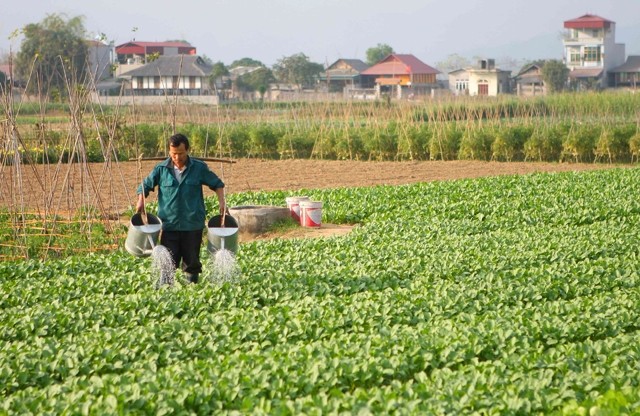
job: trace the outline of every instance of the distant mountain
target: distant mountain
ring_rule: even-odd
[[[481,48],[476,48],[461,52],[460,55],[468,57],[478,56],[496,59],[496,65],[500,62],[501,58],[509,58],[523,64],[539,59],[563,59],[563,49],[560,29],[555,33],[551,33],[537,36],[525,41],[523,41],[492,45],[488,45]],[[616,27],[616,43],[625,43],[625,50],[627,55],[640,55],[640,25],[636,26]],[[515,71],[521,68],[500,68]]]
[[[528,40],[494,45],[487,45],[481,48],[477,48],[464,52],[464,56],[480,56],[488,58],[493,58],[498,61],[502,58],[509,58],[520,61],[532,61],[540,59],[562,59],[563,48],[561,40],[557,32],[552,34],[546,34],[534,37]]]

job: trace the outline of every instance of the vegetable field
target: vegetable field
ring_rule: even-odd
[[[60,260],[0,262],[0,413],[13,414],[209,414],[213,413],[290,414],[590,414],[640,413],[640,190],[640,169],[630,168],[577,173],[539,174],[385,187],[304,190],[310,197],[324,201],[324,222],[359,224],[350,235],[334,238],[257,241],[241,245],[238,260],[243,273],[240,282],[220,286],[209,284],[154,290],[149,260],[132,257],[122,250],[108,255],[91,255]],[[283,204],[286,192],[231,194],[229,203]]]

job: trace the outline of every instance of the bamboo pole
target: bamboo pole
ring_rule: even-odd
[[[237,162],[234,160],[217,158],[205,157],[191,157],[194,159],[203,161],[216,162],[226,163],[233,164]],[[166,157],[151,157],[147,158],[144,158],[140,159],[136,158],[130,158],[129,161],[160,161],[165,160],[168,158]]]

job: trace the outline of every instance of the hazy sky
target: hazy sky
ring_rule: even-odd
[[[388,44],[398,53],[410,53],[432,66],[454,53],[469,58],[480,56],[499,60],[505,57],[516,59],[562,59],[562,43],[558,35],[563,31],[563,21],[592,13],[616,22],[616,41],[626,44],[626,54],[640,54],[640,0],[450,0],[177,0],[17,0],[0,13],[0,55],[19,50],[21,38],[10,39],[11,33],[27,24],[40,22],[47,14],[60,13],[69,17],[84,16],[84,25],[88,32],[94,34],[103,33],[117,45],[135,39],[141,41],[187,40],[196,47],[199,54],[227,64],[244,57],[256,59],[270,66],[283,57],[302,52],[315,62],[329,64],[340,58],[366,58],[366,50],[380,43]]]

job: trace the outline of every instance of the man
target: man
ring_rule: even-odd
[[[199,257],[205,223],[205,209],[202,185],[206,185],[216,193],[221,215],[227,209],[224,193],[224,183],[208,167],[204,162],[189,157],[189,140],[184,134],[175,134],[169,138],[169,158],[157,165],[138,188],[137,212],[143,212],[145,208],[145,198],[158,185],[158,216],[164,224],[159,242],[171,252],[174,263],[178,269],[182,261],[182,269],[190,282],[197,283],[202,267]]]

